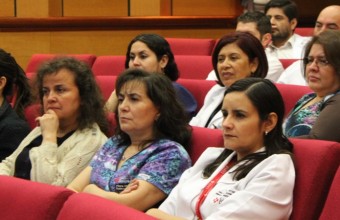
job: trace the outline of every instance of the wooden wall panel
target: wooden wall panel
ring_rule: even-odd
[[[190,16],[190,15],[197,16],[211,15],[214,16],[237,16],[242,13],[243,9],[240,4],[240,0],[208,0],[210,1],[204,0],[172,0],[172,15],[175,16],[183,16],[181,15]]]
[[[144,1],[138,0],[130,0],[130,16],[170,16],[171,14],[171,0],[142,0]]]
[[[128,0],[64,0],[64,16],[128,16]]]
[[[89,53],[97,55],[124,55],[128,44],[132,38],[141,33],[156,33],[166,37],[199,38],[219,38],[223,35],[232,30],[231,29],[195,29],[163,30],[158,29],[125,31],[124,30],[110,31],[101,31],[55,32],[0,32],[0,43],[4,49],[12,53],[23,68],[26,68],[30,57],[35,53],[56,53],[61,54],[84,53]]]
[[[17,17],[58,17],[62,16],[62,0],[16,0],[16,3]]]
[[[15,6],[14,0],[0,0],[0,17],[14,17],[15,15],[14,5]]]

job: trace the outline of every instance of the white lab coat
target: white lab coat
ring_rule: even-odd
[[[277,82],[280,83],[285,84],[289,84],[306,86],[307,84],[306,79],[305,81],[303,66],[303,61],[301,60],[297,60],[288,67],[287,68],[281,75]]]
[[[192,118],[189,124],[192,126],[204,127],[212,113],[223,100],[224,94],[226,87],[221,86],[217,84],[216,83],[209,91],[205,97],[204,103],[202,107],[195,117]],[[221,128],[222,126],[222,122],[223,116],[221,111],[218,111],[209,123],[208,128]]]
[[[237,219],[259,219],[263,220],[268,219],[272,220],[277,219],[288,219],[292,211],[293,193],[295,178],[295,169],[291,157],[286,154],[275,154],[264,160],[251,170],[246,177],[238,181],[232,179],[234,167],[225,173],[216,185],[210,192],[203,203],[200,209],[202,216],[204,220]],[[182,217],[186,219],[196,219],[195,208],[199,196],[203,189],[209,182],[230,160],[236,154],[233,153],[222,163],[208,179],[202,179],[202,172],[206,165],[214,161],[224,149],[222,148],[208,148],[201,156],[194,166],[183,173],[178,184],[172,191],[168,197],[161,205],[159,209],[169,214]],[[264,150],[264,147],[258,151]]]

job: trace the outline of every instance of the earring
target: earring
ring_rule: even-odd
[[[267,131],[265,131],[265,135],[266,137],[269,132]]]

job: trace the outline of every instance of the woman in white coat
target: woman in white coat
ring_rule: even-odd
[[[248,78],[238,81],[229,87],[224,98],[222,108],[223,120],[222,124],[225,149],[209,147],[200,157],[193,167],[184,172],[178,184],[158,209],[150,209],[146,213],[160,219],[251,219],[288,219],[292,211],[293,193],[295,178],[295,171],[292,156],[292,145],[282,133],[282,124],[284,113],[284,105],[281,95],[273,83],[266,79]]]
[[[260,41],[255,37],[249,33],[235,32],[221,38],[217,44],[212,55],[212,61],[215,73],[218,80],[218,84],[212,87],[205,97],[204,104],[196,116],[191,119],[190,125],[195,126],[211,128],[221,128],[221,124],[223,116],[220,111],[225,90],[233,83],[238,80],[248,77],[256,77],[265,78],[268,71],[268,63],[264,49]]]

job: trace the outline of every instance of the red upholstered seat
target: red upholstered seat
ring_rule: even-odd
[[[219,129],[212,129],[200,127],[192,126],[192,137],[191,146],[188,150],[192,160],[192,163],[196,162],[196,161],[205,150],[206,148],[211,147],[222,147],[224,146],[223,142],[222,131]]]
[[[166,38],[166,39],[169,43],[172,51],[174,55],[206,55],[210,56],[212,52],[215,45],[216,40],[214,39],[204,39],[184,38]]]
[[[287,116],[291,110],[292,110],[299,99],[304,95],[312,92],[312,91],[308,86],[292,85],[288,84],[284,84],[276,83],[276,85],[282,96],[284,101],[285,107],[285,115]]]
[[[332,182],[332,184],[329,192],[327,198],[326,202],[323,209],[322,213],[320,217],[320,220],[339,220],[340,218],[340,211],[339,207],[340,201],[340,167],[339,167],[335,176]]]
[[[63,187],[57,187],[46,184],[29,181],[7,176],[0,176],[0,207],[1,219],[13,219],[11,220],[20,219],[30,220],[45,219],[56,219],[57,216],[64,203],[73,192]]]
[[[102,92],[104,99],[107,100],[110,96],[111,94],[114,90],[117,77],[118,76],[112,75],[96,75],[95,77],[96,81]]]
[[[37,103],[35,103],[26,107],[24,112],[25,116],[26,119],[28,123],[31,128],[32,129],[36,127],[37,125],[37,123],[35,121],[36,117],[40,116],[41,114],[40,109],[41,111],[41,105]]]
[[[295,62],[296,61],[299,59],[279,59],[279,60],[281,63],[284,69],[285,69]]]
[[[125,68],[125,56],[98,56],[94,63],[92,67],[93,73],[96,75],[114,75],[116,76],[120,74]]]
[[[111,219],[124,220],[154,220],[156,219],[142,212],[114,202],[100,197],[84,193],[78,193],[71,196],[65,203],[56,220],[72,220],[76,219],[87,220],[107,220]]]
[[[310,219],[318,219],[320,215],[325,202],[331,184],[336,171],[338,168],[340,160],[340,143],[320,140],[295,139],[291,139],[294,145],[294,149],[296,172],[296,178],[294,192],[293,211],[291,217],[292,220]]]
[[[213,69],[211,58],[211,56],[204,56],[184,55],[178,55],[174,57],[177,64],[180,74],[180,78],[195,79],[206,79],[208,75]]]
[[[294,32],[299,35],[307,37],[313,36],[314,28],[315,27],[297,27]]]
[[[52,59],[57,56],[70,56],[87,63],[91,68],[96,58],[96,55],[90,54],[33,54],[29,61],[25,71],[28,76],[28,78],[32,78],[35,74],[41,64],[47,61]]]
[[[191,94],[193,95],[197,102],[197,111],[196,109],[197,113],[203,105],[205,97],[207,93],[216,83],[215,81],[208,80],[188,79],[186,79],[180,78],[176,81],[190,91]]]

